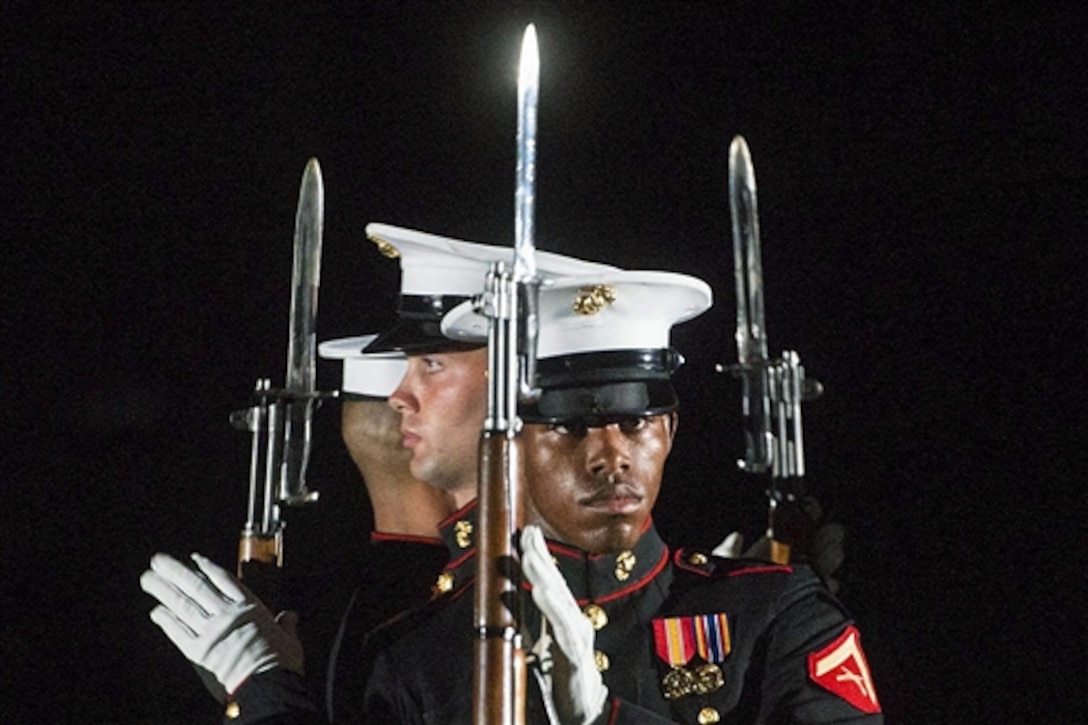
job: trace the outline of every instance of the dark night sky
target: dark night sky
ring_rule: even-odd
[[[516,60],[523,26],[536,22],[541,44],[537,246],[625,266],[697,273],[715,289],[716,307],[674,333],[689,362],[678,381],[686,406],[657,521],[669,540],[712,544],[732,528],[757,526],[762,482],[734,472],[739,435],[737,389],[713,373],[714,362],[733,360],[734,302],[725,171],[729,139],[743,133],[751,146],[758,180],[770,347],[795,349],[828,392],[805,410],[811,487],[849,534],[842,597],[859,621],[889,722],[1066,721],[1085,710],[1085,505],[1084,338],[1088,179],[1085,175],[1085,16],[1080,3],[1021,4],[994,11],[871,3],[563,4],[322,7],[280,3],[233,11],[211,4],[8,5],[3,60],[3,243],[4,421],[10,457],[2,514],[3,722],[214,723],[217,711],[181,658],[145,616],[151,604],[136,582],[152,552],[197,550],[229,563],[243,514],[248,441],[225,423],[260,376],[283,376],[294,212],[302,169],[311,155],[321,161],[327,194],[319,339],[373,331],[392,314],[398,277],[364,239],[364,224],[374,220],[496,244],[512,239]],[[330,408],[321,416],[313,482],[327,502],[291,521],[288,553],[309,583],[315,620],[332,609],[367,517]],[[322,364],[321,386],[338,384],[338,369]]]

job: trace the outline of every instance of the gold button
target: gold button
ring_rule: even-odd
[[[585,606],[583,612],[590,621],[595,631],[603,629],[608,623],[608,617],[604,610],[598,605],[592,603]]]
[[[231,701],[227,703],[224,715],[229,719],[235,719],[239,717],[240,713],[240,708],[237,702]]]
[[[718,711],[711,707],[705,707],[698,714],[698,723],[701,725],[708,725],[720,722],[720,715]]]
[[[689,558],[689,563],[693,565],[700,566],[707,564],[708,560],[707,556],[700,552],[694,552]]]
[[[637,560],[633,552],[628,550],[618,554],[616,558],[616,564],[614,574],[618,581],[626,581],[635,567]]]
[[[453,589],[454,582],[454,578],[452,574],[448,572],[444,572],[439,575],[435,584],[435,588],[438,593],[445,593]]]
[[[610,666],[610,659],[606,654],[598,650],[595,650],[594,657],[596,666],[599,672],[603,672],[608,670]]]

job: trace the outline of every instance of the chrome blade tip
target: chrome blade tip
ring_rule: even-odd
[[[319,162],[316,157],[311,157],[308,161],[304,170],[303,178],[304,184],[309,183],[313,183],[322,184],[322,176]]]
[[[539,73],[539,53],[536,29],[534,23],[529,23],[524,31],[519,66],[519,85],[534,81]]]

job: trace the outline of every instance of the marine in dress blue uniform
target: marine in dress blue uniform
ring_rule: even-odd
[[[344,360],[342,397],[388,396],[406,370],[405,356],[432,353],[452,348],[482,347],[482,342],[452,340],[441,333],[440,321],[448,311],[481,292],[490,263],[509,259],[510,250],[374,222],[367,227],[368,237],[385,257],[398,260],[401,273],[401,292],[395,319],[380,335],[331,341],[321,344],[322,356]],[[426,602],[430,595],[444,586],[444,578],[436,578],[447,558],[435,527],[435,539],[380,533],[372,535],[360,581],[341,620],[330,657],[325,697],[328,716],[332,722],[359,722],[363,716],[361,700],[373,650],[388,645],[392,633],[406,627],[384,629],[382,637],[371,642],[372,630],[393,616]],[[227,711],[231,722],[319,722],[313,700],[292,674],[274,670],[255,675],[239,689]],[[544,279],[610,271],[615,267],[541,251],[537,269]]]
[[[609,695],[597,722],[775,723],[780,722],[882,722],[880,707],[857,628],[846,610],[807,567],[779,566],[753,560],[721,559],[701,550],[669,549],[648,520],[631,546],[618,551],[589,552],[555,538],[546,544],[566,585],[594,629],[594,660]],[[699,314],[709,303],[709,290],[674,275],[620,273],[594,282],[555,283],[541,292],[540,383],[545,393],[536,405],[521,410],[526,425],[606,426],[620,420],[672,414],[678,402],[669,380],[682,358],[666,344],[671,323]],[[393,645],[377,653],[366,696],[367,722],[434,723],[471,721],[472,582],[474,574],[474,506],[466,507],[442,530],[452,556],[443,577],[443,591],[430,606],[416,614]],[[467,310],[446,320],[447,334],[471,338],[484,328]],[[526,721],[549,723],[544,696],[531,677]],[[524,628],[530,641],[541,639],[541,616],[530,603]],[[549,481],[529,480],[530,501],[534,486],[547,486]]]

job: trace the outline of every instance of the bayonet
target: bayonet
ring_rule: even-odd
[[[776,537],[775,515],[780,505],[794,503],[799,486],[786,480],[799,481],[805,472],[801,402],[818,396],[823,390],[817,380],[807,379],[798,353],[786,350],[779,359],[768,359],[756,185],[749,149],[743,137],[737,136],[732,141],[729,152],[729,184],[737,306],[736,338],[738,361],[731,369],[742,381],[742,410],[744,425],[745,457],[737,462],[742,470],[752,473],[769,473],[772,479],[768,490],[769,506],[767,535],[771,542],[773,560],[785,563],[789,558],[789,546]]]
[[[539,284],[535,256],[535,213],[536,137],[539,82],[539,53],[535,26],[529,23],[524,34],[519,65],[518,88],[518,115],[515,214],[515,235],[514,280],[519,292],[518,354],[519,362],[518,394],[522,400],[533,400],[540,393],[535,387],[536,353],[538,329],[538,296]]]
[[[285,391],[290,398],[285,426],[284,451],[278,498],[292,506],[317,500],[318,493],[309,491],[305,481],[312,441],[312,418],[315,401],[316,367],[316,324],[323,231],[324,199],[322,174],[317,159],[311,158],[306,165],[301,184],[295,222],[292,283]]]
[[[736,338],[738,358],[737,370],[744,386],[742,409],[744,421],[746,453],[744,459],[737,461],[742,470],[757,473],[766,471],[771,467],[773,438],[769,422],[771,411],[767,389],[769,381],[766,373],[767,355],[760,242],[755,177],[748,147],[743,137],[737,136],[732,141],[729,151],[729,183],[737,306]]]
[[[267,377],[257,380],[252,406],[231,414],[232,425],[252,433],[247,519],[239,541],[238,573],[245,577],[247,568],[275,589],[272,577],[250,565],[255,564],[283,567],[283,522],[279,505],[302,505],[316,500],[319,494],[308,490],[305,481],[311,446],[313,413],[323,394],[316,392],[316,322],[323,226],[323,182],[317,159],[310,159],[304,170],[296,210],[286,373],[284,387],[275,389]]]

